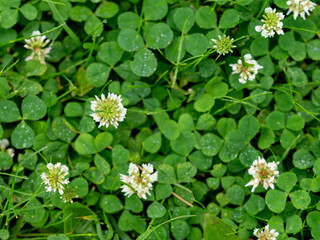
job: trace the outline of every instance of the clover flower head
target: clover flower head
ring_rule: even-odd
[[[96,95],[96,101],[91,101],[91,109],[94,113],[90,114],[96,122],[100,122],[99,126],[98,127],[104,126],[108,127],[110,123],[111,124],[116,128],[119,126],[118,122],[122,122],[124,120],[127,110],[127,109],[123,107],[121,95],[117,95],[112,93],[108,93],[107,99],[104,94],[101,94],[101,99],[99,99]]]
[[[9,142],[8,139],[1,139],[0,142],[0,147],[1,151],[5,151],[8,146],[9,146]]]
[[[248,81],[253,81],[258,73],[259,69],[260,69],[264,68],[261,66],[253,59],[252,58],[251,54],[248,54],[244,55],[244,61],[241,60],[243,59],[239,59],[237,63],[233,64],[230,64],[230,68],[231,66],[233,71],[232,74],[240,74],[239,82],[243,84],[244,84]]]
[[[68,175],[68,170],[69,170],[67,166],[63,165],[62,166],[60,162],[54,165],[51,163],[47,164],[47,167],[49,171],[49,173],[42,173],[41,176],[42,179],[47,186],[45,188],[47,192],[52,192],[50,191],[56,192],[57,189],[61,196],[64,192],[64,186],[62,185],[67,185],[69,182],[68,178],[64,178]]]
[[[257,32],[261,32],[261,35],[266,38],[271,37],[275,36],[275,32],[280,35],[283,35],[284,33],[282,29],[283,25],[284,24],[280,21],[285,18],[284,17],[283,13],[276,13],[276,9],[273,9],[269,7],[265,9],[265,12],[267,14],[262,16],[265,18],[260,21],[264,23],[265,24],[256,26],[255,29]]]
[[[154,172],[154,169],[152,164],[142,164],[141,171],[140,173],[139,167],[136,164],[130,163],[129,167],[128,172],[129,175],[126,175],[120,174],[120,180],[125,183],[131,186],[132,187],[130,187],[126,185],[121,186],[122,190],[123,193],[124,191],[124,195],[130,197],[136,191],[137,194],[139,198],[147,199],[146,198],[146,194],[152,195],[149,191],[153,189],[153,187],[152,183],[158,180],[158,172]]]
[[[10,144],[8,140],[9,139],[4,139],[0,140],[0,150],[1,152],[5,152],[12,158],[14,157],[15,153],[13,148],[8,148],[9,144]]]
[[[276,238],[279,234],[275,229],[271,229],[270,231],[269,226],[270,225],[266,225],[263,229],[259,231],[259,229],[257,228],[254,229],[253,233],[257,238],[259,240],[276,240]]]
[[[249,174],[252,175],[254,179],[253,179],[248,183],[244,186],[248,186],[252,185],[253,187],[251,191],[254,192],[255,188],[261,183],[263,187],[267,190],[269,186],[273,190],[274,188],[274,184],[276,181],[276,177],[280,176],[279,175],[279,171],[277,169],[277,164],[279,164],[279,162],[277,163],[273,161],[274,162],[267,163],[265,159],[258,156],[258,160],[255,160],[248,171]]]
[[[233,52],[232,49],[233,48],[237,46],[233,45],[232,44],[234,40],[232,37],[230,40],[230,37],[225,35],[222,36],[222,38],[219,34],[218,38],[219,38],[218,40],[214,39],[210,39],[216,44],[214,47],[217,51],[220,54],[224,55],[230,52]]]
[[[60,198],[66,203],[68,202],[69,203],[73,203],[73,198],[78,198],[78,196],[75,191],[75,190],[72,189],[68,187],[66,187],[63,192]]]
[[[295,20],[299,15],[305,20],[306,19],[305,14],[310,15],[310,11],[311,13],[315,8],[317,4],[309,0],[290,0],[286,2],[288,11],[287,14],[288,15],[292,12],[293,12],[293,16]]]
[[[23,46],[27,49],[29,49],[32,51],[30,56],[28,56],[25,60],[27,61],[32,60],[36,60],[43,64],[45,64],[45,58],[48,57],[49,52],[51,51],[51,47],[44,48],[50,41],[49,39],[46,39],[46,36],[36,36],[38,37],[34,37],[25,40],[26,44]],[[33,36],[37,35],[41,35],[41,32],[39,31],[33,31],[31,35]]]

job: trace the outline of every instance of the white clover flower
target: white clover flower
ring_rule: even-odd
[[[230,40],[230,37],[225,35],[224,35],[221,37],[220,35],[218,36],[219,40],[214,39],[210,39],[216,44],[214,47],[217,51],[220,54],[224,55],[230,52],[233,52],[232,49],[233,48],[237,46],[233,45],[232,44],[234,40],[232,37]]]
[[[5,152],[12,158],[14,157],[15,153],[13,148],[6,148],[9,146],[9,142],[8,139],[4,139],[0,140],[0,151]]]
[[[8,155],[12,158],[14,157],[15,153],[14,149],[12,148],[8,148],[6,151]]]
[[[261,35],[266,38],[269,37],[273,37],[275,34],[275,32],[280,35],[283,35],[284,33],[282,29],[283,25],[284,24],[280,21],[285,18],[284,17],[283,13],[276,13],[276,9],[273,9],[269,7],[265,9],[265,12],[267,14],[262,16],[266,19],[264,19],[260,20],[265,24],[257,26],[256,25],[255,29],[257,32],[261,32]]]
[[[292,11],[294,19],[295,19],[300,15],[305,21],[305,14],[310,15],[310,11],[311,13],[315,8],[317,4],[309,0],[290,0],[286,2],[286,3],[288,7],[285,9],[288,9],[287,15],[289,15]]]
[[[0,147],[1,151],[5,151],[8,146],[9,146],[9,142],[8,139],[3,139],[1,140],[0,141]]]
[[[276,240],[276,237],[280,234],[274,229],[269,230],[269,225],[266,225],[263,230],[258,231],[260,230],[257,228],[254,229],[253,233],[257,238],[259,240]]]
[[[69,203],[73,203],[73,198],[78,198],[78,196],[75,191],[75,190],[72,189],[68,187],[66,187],[63,192],[60,198],[66,203],[69,202]]]
[[[98,127],[104,126],[108,127],[110,123],[111,124],[116,128],[118,127],[118,122],[122,122],[124,120],[127,110],[127,109],[123,107],[121,95],[117,95],[112,93],[108,93],[108,95],[106,99],[104,94],[101,94],[101,99],[99,99],[96,95],[96,101],[91,101],[91,110],[95,112],[94,113],[90,114],[96,122],[100,122],[100,123]]]
[[[248,81],[253,81],[258,73],[258,70],[264,68],[258,64],[257,61],[253,60],[251,55],[250,54],[246,54],[245,56],[244,54],[244,63],[240,58],[237,63],[233,64],[230,64],[230,68],[231,66],[233,71],[232,74],[240,74],[239,82],[243,84],[244,84]]]
[[[130,163],[128,171],[129,176],[121,174],[120,175],[120,180],[125,183],[131,186],[132,188],[126,185],[121,186],[122,190],[122,191],[126,194],[124,195],[129,197],[136,191],[139,198],[147,199],[146,198],[146,194],[152,195],[151,194],[148,190],[152,190],[153,186],[152,183],[158,180],[158,172],[153,173],[154,169],[152,164],[142,164],[141,173],[141,175],[138,167],[136,164]]]
[[[248,171],[248,173],[254,177],[250,182],[244,186],[248,186],[252,185],[253,187],[251,191],[254,192],[255,188],[258,187],[259,183],[261,183],[263,187],[267,190],[270,185],[270,189],[274,189],[274,184],[277,180],[275,178],[279,176],[279,171],[277,171],[277,164],[279,164],[275,162],[267,163],[265,159],[258,156],[258,160],[255,160]]]
[[[47,167],[49,171],[49,173],[42,173],[41,176],[42,179],[47,186],[44,188],[49,192],[58,190],[61,195],[64,193],[64,186],[62,185],[67,185],[69,182],[68,178],[64,179],[68,174],[68,170],[69,170],[67,166],[63,165],[62,166],[60,162],[54,165],[51,163],[47,164]]]
[[[24,60],[27,61],[32,60],[36,60],[43,64],[45,64],[45,58],[48,57],[49,52],[51,51],[51,47],[44,48],[50,41],[48,38],[46,41],[46,36],[36,36],[38,37],[33,37],[29,39],[25,39],[26,44],[23,46],[27,49],[29,49],[32,51],[30,56],[29,56]],[[33,31],[31,35],[33,36],[42,34],[38,31]]]

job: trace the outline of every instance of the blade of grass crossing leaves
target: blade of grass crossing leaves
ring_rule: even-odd
[[[15,192],[23,195],[27,195],[32,196],[32,194],[23,192],[22,191],[14,190],[13,191]],[[10,188],[0,185],[0,188],[7,190],[10,190]]]
[[[65,5],[65,4],[59,2],[47,0],[42,0],[43,2],[52,3],[56,5],[66,6]]]
[[[205,213],[203,222],[204,236],[204,240],[213,240],[211,239],[220,240],[239,240],[241,239],[237,237],[234,232],[229,225],[225,224],[220,218],[216,217],[212,218],[209,213]]]
[[[181,216],[173,218],[162,223],[148,230],[138,237],[136,240],[144,240],[154,231],[161,226],[176,220],[183,218],[195,217],[197,215],[183,215],[185,216]]]
[[[114,231],[111,224],[110,223],[104,211],[103,213],[103,219],[105,223],[108,230],[108,235],[106,239],[104,240],[111,240],[114,234]]]
[[[69,28],[67,24],[64,21],[58,10],[54,4],[55,3],[49,2],[48,3],[48,4],[53,13],[57,15],[60,25],[61,23],[64,29],[74,41],[77,46],[78,46],[82,43],[81,42],[78,36],[73,32],[71,28]]]
[[[0,43],[0,47],[10,44],[21,41],[27,39],[31,38],[31,36],[28,36],[27,37],[23,37],[12,40],[2,43]],[[64,23],[63,23],[58,26],[52,29],[42,33],[39,35],[32,36],[33,37],[39,36],[43,36],[47,34],[52,32],[61,28],[66,24]]]
[[[21,166],[22,162],[20,162],[17,169],[16,168],[15,176],[13,180],[13,182],[11,186],[9,197],[10,198],[6,198],[9,199],[9,205],[8,209],[12,209],[14,213],[15,216],[13,217],[17,217],[18,215],[18,214],[15,210],[14,206],[13,205],[13,193],[15,186],[17,178],[18,172]],[[7,218],[7,224],[9,223],[10,219],[11,218]]]
[[[176,65],[177,65],[175,69],[171,87],[174,88],[176,83],[177,76],[179,71],[179,67],[178,66],[180,62],[181,58],[182,49],[183,39],[184,41],[185,28],[189,18],[187,18],[184,23],[182,30],[180,39],[178,47],[178,53]]]
[[[131,238],[124,232],[120,229],[116,221],[112,216],[111,214],[110,216],[110,221],[113,226],[119,235],[121,240],[131,240]]]

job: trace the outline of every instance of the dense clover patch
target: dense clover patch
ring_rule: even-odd
[[[169,0],[68,0],[40,1],[0,0],[0,239],[41,238],[51,240],[87,239],[188,240],[311,239],[320,240],[320,86],[320,9],[318,0],[237,0],[187,1]]]

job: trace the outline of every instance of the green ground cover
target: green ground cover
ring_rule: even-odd
[[[125,0],[121,1],[91,0],[0,0],[0,239],[46,239],[50,240],[93,239],[184,240],[312,239],[320,240],[320,14],[319,0],[207,0]]]

